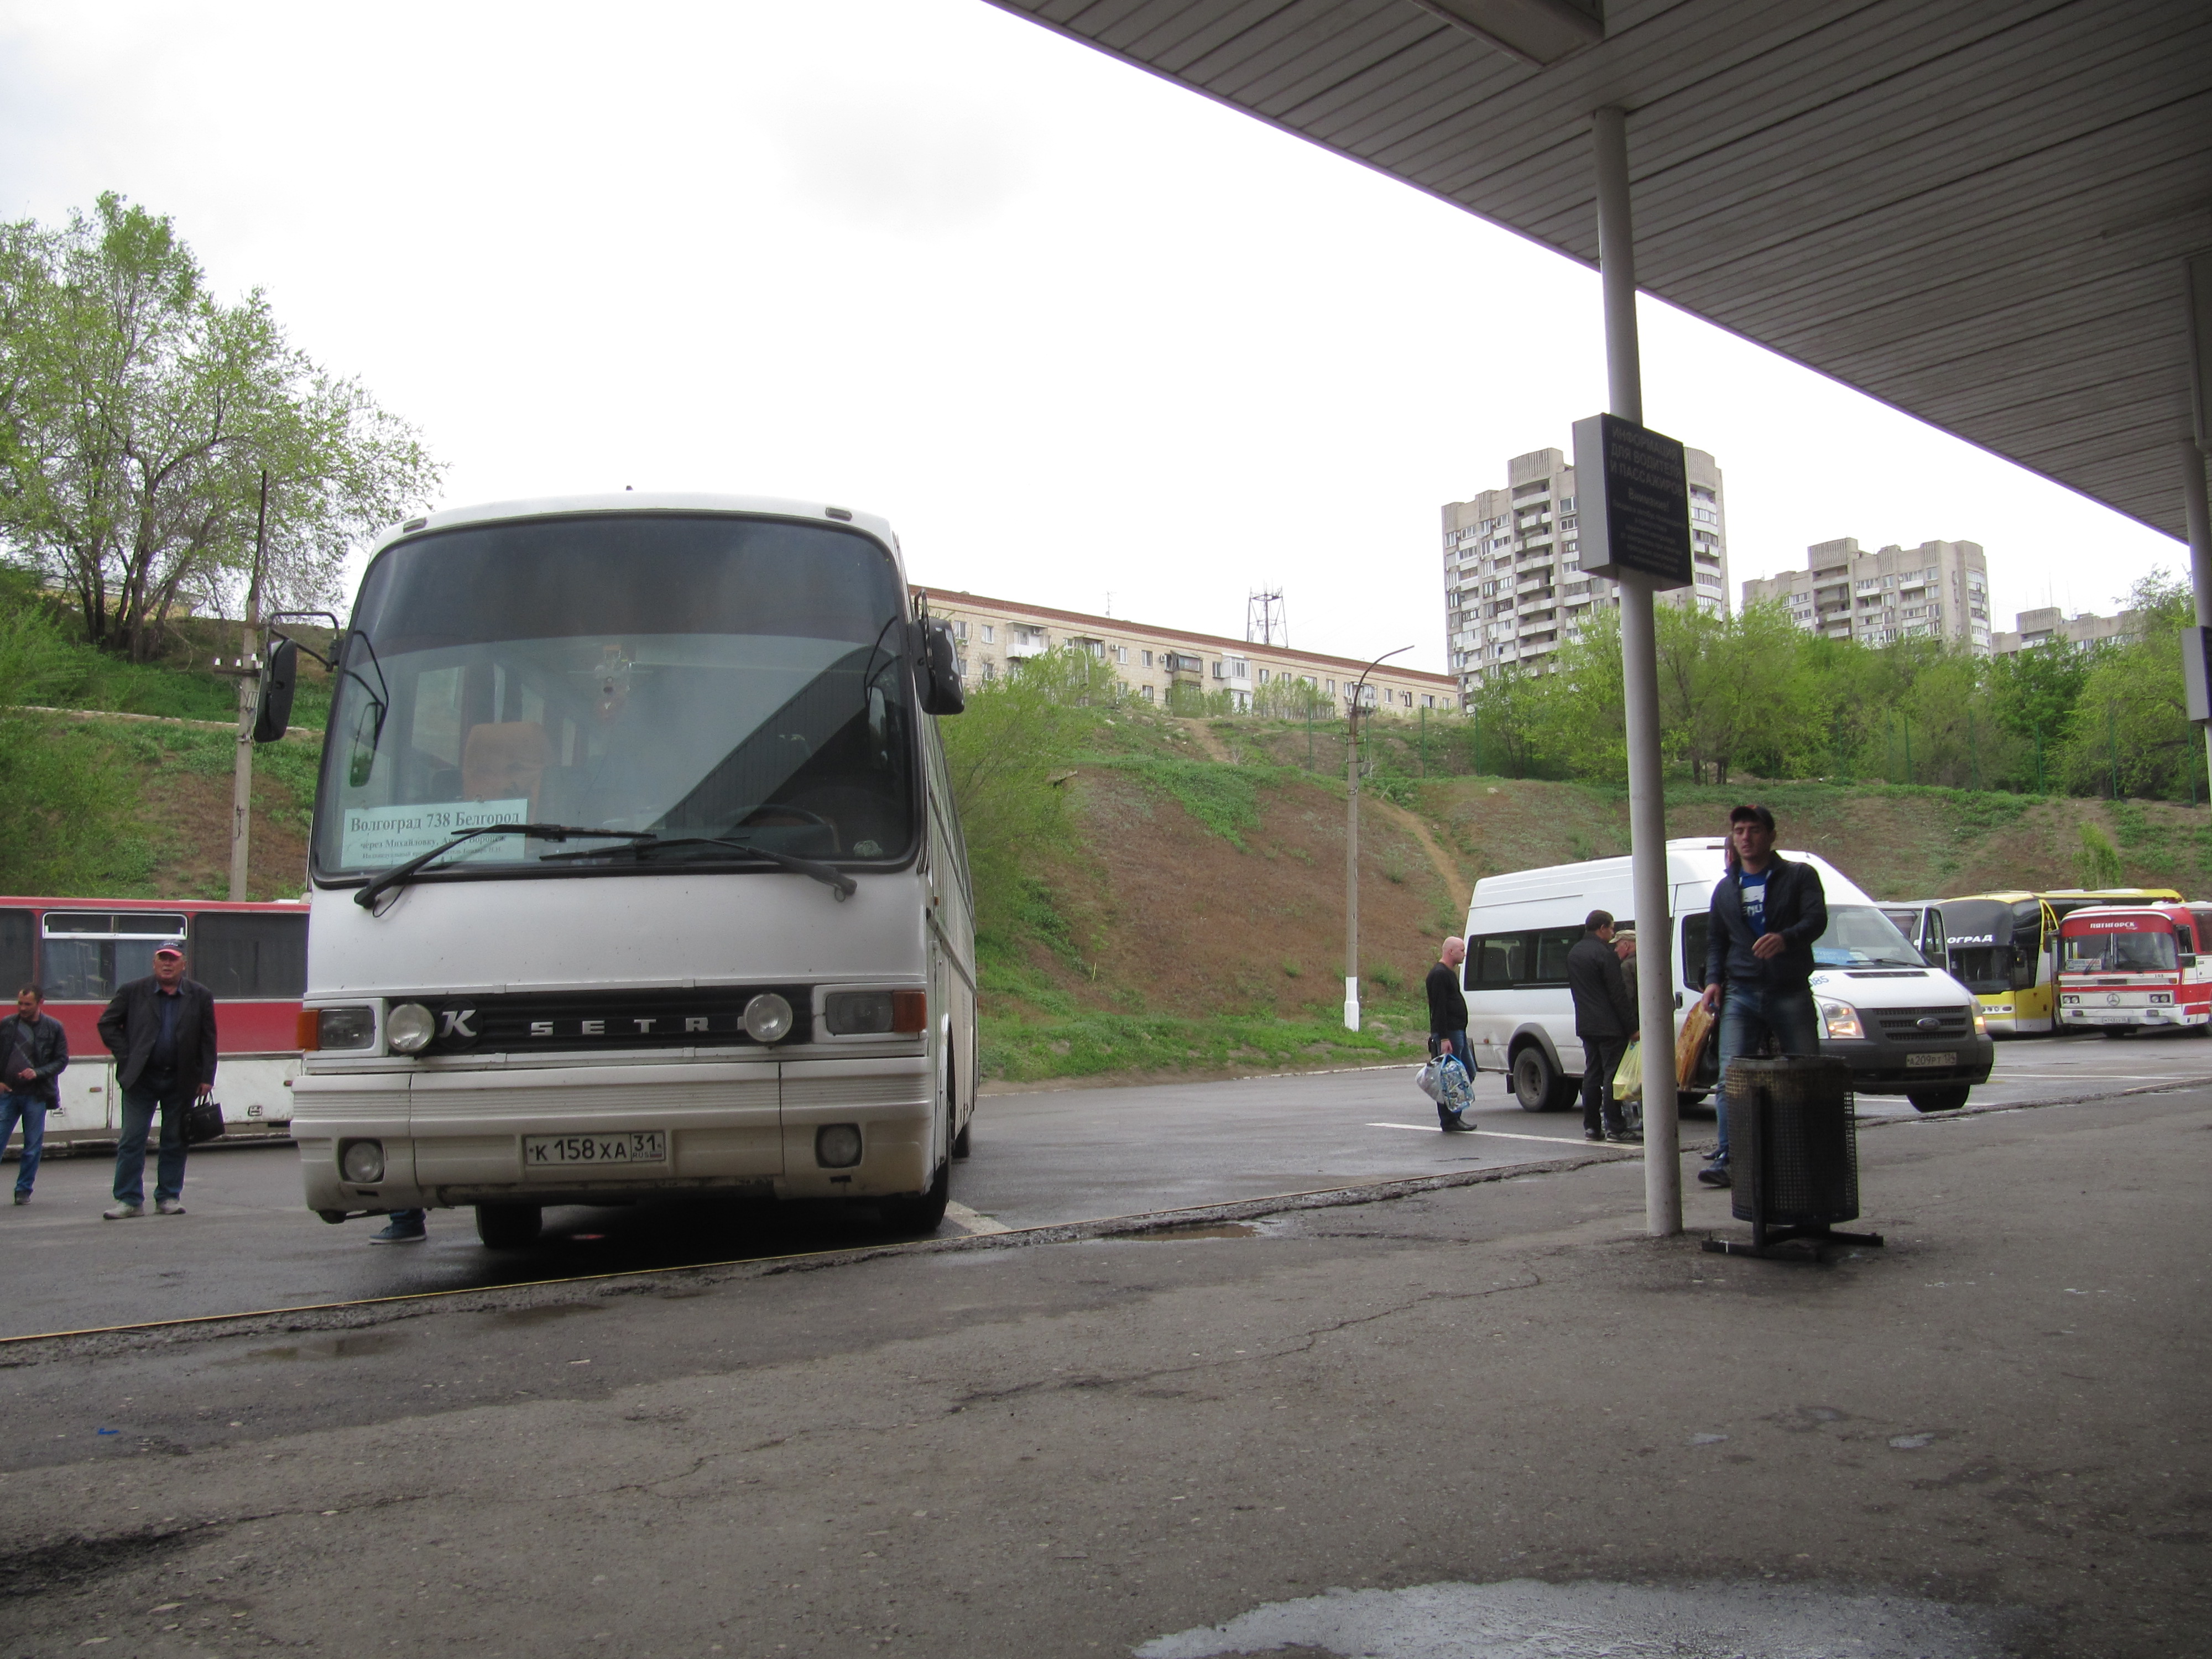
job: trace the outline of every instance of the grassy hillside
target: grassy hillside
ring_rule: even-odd
[[[1626,799],[1618,790],[1568,782],[1420,775],[1425,759],[1417,721],[1377,721],[1362,796],[1360,964],[1365,1030],[1342,1030],[1346,811],[1342,724],[1181,720],[1127,706],[1082,711],[1034,750],[1018,815],[980,799],[969,817],[978,875],[987,1072],[1003,1081],[1242,1072],[1370,1062],[1419,1053],[1425,1025],[1419,981],[1480,875],[1626,852]],[[1723,790],[1678,784],[1669,795],[1670,832],[1717,835],[1736,799],[1761,799],[1778,813],[1786,845],[1820,852],[1880,897],[1915,898],[1996,888],[2076,885],[2086,825],[2108,841],[2122,880],[2212,891],[2212,811],[2160,803],[2029,797],[1909,787],[1755,783]],[[222,727],[118,716],[16,715],[40,773],[63,792],[12,830],[15,889],[144,896],[221,896],[226,885],[233,735]],[[300,892],[319,744],[297,738],[258,751],[253,896]],[[1426,763],[1437,770],[1465,757],[1449,735],[1431,727]],[[144,678],[140,698],[175,705],[208,687],[163,688]],[[62,851],[43,866],[24,854],[43,835]]]

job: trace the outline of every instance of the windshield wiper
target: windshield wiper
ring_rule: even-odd
[[[853,878],[831,865],[744,842],[723,837],[699,836],[662,838],[645,832],[629,836],[628,846],[544,855],[541,863],[624,855],[641,860],[647,854],[684,847],[715,847],[729,848],[761,860],[792,872],[802,874],[831,887],[841,903],[858,889]]]
[[[507,823],[478,826],[461,832],[441,845],[370,878],[355,896],[355,902],[365,908],[373,908],[375,900],[386,891],[407,883],[427,866],[472,839],[489,835],[520,835],[537,840],[559,842],[578,837],[653,841],[658,839],[650,832],[595,829],[547,823]]]

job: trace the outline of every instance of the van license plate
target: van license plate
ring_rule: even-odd
[[[566,1168],[665,1163],[667,1158],[667,1133],[664,1131],[524,1137],[523,1153],[525,1169]]]
[[[1949,1067],[1956,1065],[1958,1058],[1955,1051],[1911,1053],[1905,1057],[1907,1068],[1929,1067]]]

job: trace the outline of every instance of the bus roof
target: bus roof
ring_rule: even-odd
[[[615,493],[531,498],[444,507],[381,532],[371,549],[371,558],[402,538],[428,531],[536,518],[624,514],[726,514],[817,522],[863,532],[897,553],[899,543],[888,521],[878,516],[821,502],[700,492],[627,490]]]

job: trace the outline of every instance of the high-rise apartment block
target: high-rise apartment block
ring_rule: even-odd
[[[1543,672],[1561,642],[1577,636],[1584,620],[1597,608],[1618,609],[1616,584],[1582,574],[1574,470],[1560,450],[1549,447],[1509,461],[1507,487],[1442,507],[1448,659],[1464,704],[1490,676],[1500,672]],[[1729,592],[1723,475],[1710,453],[1686,450],[1695,586],[1667,595],[1679,604],[1689,594],[1708,612],[1725,614]]]
[[[1988,656],[1992,647],[1984,550],[1974,543],[1929,541],[1909,550],[1893,544],[1871,553],[1863,551],[1855,538],[1844,538],[1808,548],[1808,568],[1743,583],[1744,605],[1780,601],[1800,627],[1827,637],[1877,645],[1904,638],[1935,635],[1964,642],[1978,655]]]

